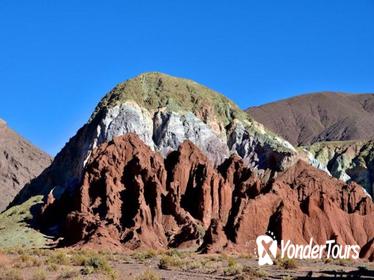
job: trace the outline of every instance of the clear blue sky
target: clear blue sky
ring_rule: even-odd
[[[9,125],[36,145],[53,155],[61,149],[64,144],[86,121],[99,99],[117,83],[147,71],[158,71],[195,80],[223,93],[244,108],[307,92],[327,90],[354,92],[374,92],[374,0],[337,0],[209,1],[196,0],[180,1],[137,1],[67,0],[62,1],[36,0],[0,0],[0,117],[8,121]]]

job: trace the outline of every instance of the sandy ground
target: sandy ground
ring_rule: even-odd
[[[200,255],[190,252],[168,251],[164,252],[150,251],[140,251],[132,253],[117,253],[98,251],[62,249],[58,250],[30,250],[15,249],[4,251],[0,255],[0,280],[14,280],[77,279],[123,279],[146,280],[169,279],[181,280],[224,279],[235,279],[239,280],[254,279],[309,279],[313,278],[330,279],[348,278],[353,279],[374,279],[374,264],[361,261],[305,261],[295,260],[277,261],[276,265],[259,267],[255,258],[247,256],[219,255]]]

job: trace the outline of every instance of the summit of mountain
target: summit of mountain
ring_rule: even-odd
[[[100,101],[89,120],[68,142],[58,154],[50,167],[40,176],[20,192],[13,204],[18,204],[37,194],[46,194],[53,190],[57,192],[73,189],[80,184],[84,168],[93,150],[101,144],[110,141],[115,137],[131,133],[137,134],[142,141],[152,149],[160,153],[164,158],[171,152],[175,151],[185,140],[189,140],[195,145],[216,165],[220,164],[233,153],[239,155],[248,166],[259,171],[269,168],[279,171],[283,169],[293,161],[296,151],[291,144],[268,130],[263,126],[250,118],[231,101],[224,96],[204,86],[190,80],[179,78],[156,72],[142,74],[117,85]]]

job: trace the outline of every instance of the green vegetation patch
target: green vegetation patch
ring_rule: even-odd
[[[0,248],[10,248],[14,247],[29,248],[39,248],[46,247],[48,240],[46,236],[32,228],[28,225],[28,221],[32,220],[31,208],[39,203],[41,204],[43,196],[34,196],[27,201],[20,205],[14,206],[11,208],[0,214]]]
[[[281,152],[294,152],[293,147],[280,137],[252,119],[248,114],[243,111],[233,102],[223,95],[193,81],[186,79],[173,77],[168,75],[156,72],[145,73],[119,84],[103,98],[95,109],[90,120],[92,120],[101,112],[129,101],[133,101],[143,108],[153,113],[161,109],[178,113],[184,113],[191,112],[198,117],[208,125],[214,123],[218,125],[223,129],[235,120],[241,121],[249,133],[258,138],[262,142]]]
[[[154,72],[142,74],[125,82],[119,84],[101,100],[92,116],[93,119],[97,113],[103,109],[112,107],[130,100],[134,101],[140,106],[147,109],[152,112],[162,108],[166,108],[171,111],[178,112],[192,112],[197,115],[202,115],[204,121],[205,114],[215,118],[226,125],[234,118],[243,119],[247,119],[246,113],[239,109],[233,102],[222,95],[210,89],[191,80],[173,77],[165,74]]]

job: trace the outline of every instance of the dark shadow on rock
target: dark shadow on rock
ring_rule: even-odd
[[[366,267],[360,267],[356,270],[350,271],[343,271],[329,270],[319,271],[318,273],[324,274],[328,276],[319,276],[313,277],[313,276],[312,272],[310,272],[305,276],[294,278],[297,279],[301,279],[299,280],[306,279],[374,279],[374,270],[367,269]]]

